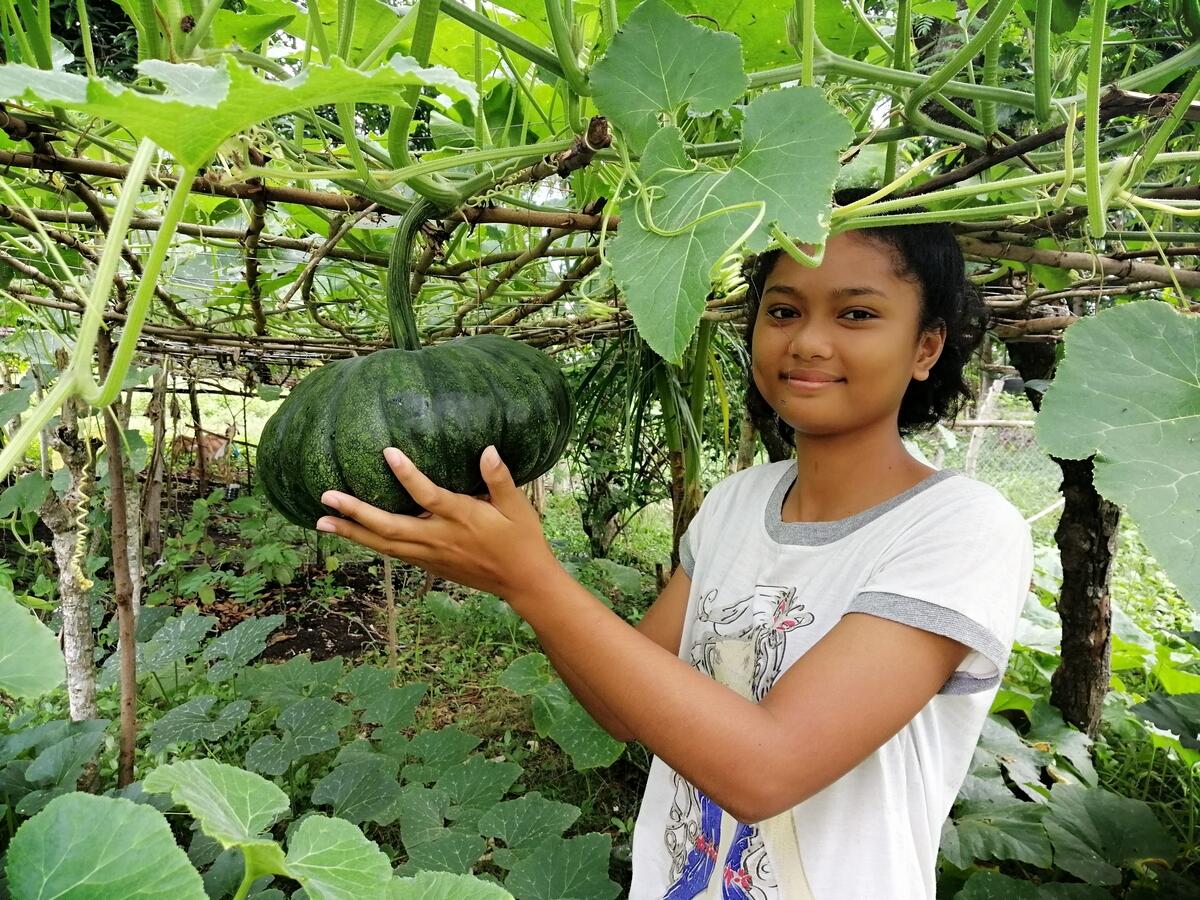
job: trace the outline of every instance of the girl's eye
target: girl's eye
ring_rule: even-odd
[[[797,314],[796,310],[788,306],[779,306],[767,308],[767,315],[772,318],[779,319],[790,318]]]
[[[844,315],[851,316],[859,314],[863,317],[854,319],[852,321],[862,322],[877,317],[873,314],[866,310],[858,309],[848,311]]]

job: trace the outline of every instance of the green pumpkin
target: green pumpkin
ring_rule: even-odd
[[[564,451],[574,423],[574,408],[568,385],[556,363],[535,348],[499,335],[479,335],[421,349],[387,349],[326,364],[300,381],[263,429],[257,453],[257,469],[269,500],[292,523],[313,529],[318,518],[333,512],[319,502],[325,490],[339,490],[389,512],[415,514],[422,509],[396,480],[382,454],[384,447],[397,446],[434,482],[454,492],[479,495],[487,492],[478,467],[483,449],[493,443],[519,486],[548,471]],[[389,275],[389,306],[394,337],[403,336],[407,345],[416,348],[416,330],[408,294],[408,246],[426,208],[422,205],[398,229]]]

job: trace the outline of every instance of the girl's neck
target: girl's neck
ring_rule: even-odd
[[[859,433],[828,436],[796,434],[796,480],[783,502],[782,517],[784,522],[819,522],[836,521],[866,510],[899,494],[933,474],[935,470],[921,463],[909,454],[893,424],[876,430],[869,434]]]

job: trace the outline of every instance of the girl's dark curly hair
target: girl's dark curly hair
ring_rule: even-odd
[[[951,229],[944,222],[858,229],[855,233],[891,248],[897,275],[915,284],[921,293],[920,326],[921,333],[946,325],[946,336],[942,353],[925,381],[911,380],[902,400],[897,421],[900,434],[905,435],[930,427],[944,418],[953,417],[974,394],[962,373],[966,363],[981,343],[989,320],[988,310],[976,288],[967,280],[963,255]],[[753,333],[766,281],[782,251],[774,248],[749,261],[745,344],[749,360],[753,358]],[[762,423],[774,421],[782,437],[791,445],[795,437],[791,427],[778,418],[757,389],[752,376],[748,380],[747,401],[752,420]],[[835,192],[834,202],[841,207],[873,193],[873,189],[854,188]],[[904,212],[925,211],[915,205]]]

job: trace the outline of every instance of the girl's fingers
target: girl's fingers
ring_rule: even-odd
[[[422,473],[412,461],[397,448],[389,447],[384,450],[385,458],[397,479],[415,501],[426,510],[442,516],[453,503],[456,497],[454,493],[438,486]]]
[[[515,484],[508,467],[501,459],[494,445],[490,445],[483,452],[480,462],[480,471],[489,490],[489,497],[493,505],[507,515],[519,509],[524,502],[524,498],[520,490]]]
[[[420,565],[421,561],[417,559],[420,545],[407,541],[389,539],[349,519],[343,519],[327,515],[318,520],[318,529],[324,532],[336,534],[383,554],[399,558],[407,562]]]
[[[419,527],[416,519],[387,512],[350,495],[335,491],[326,491],[321,498],[321,502],[358,523],[386,540],[407,540],[414,537]],[[332,522],[340,524],[346,520],[333,517],[324,517],[320,522]]]

